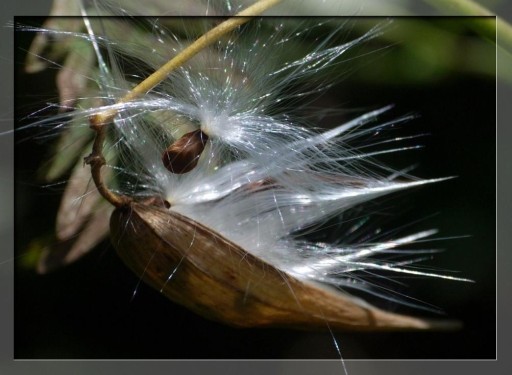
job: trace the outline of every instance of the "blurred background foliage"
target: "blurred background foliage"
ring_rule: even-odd
[[[511,64],[512,42],[512,28],[504,19],[494,17],[492,11],[485,8],[470,0],[427,0],[420,2],[401,0],[391,0],[383,1],[327,0],[319,2],[309,0],[295,1],[286,0],[267,12],[272,15],[377,16],[388,14],[406,16],[417,13],[417,6],[432,17],[438,14],[458,16],[481,16],[464,22],[446,22],[444,27],[432,27],[427,18],[423,21],[418,19],[412,20],[407,32],[391,28],[382,34],[382,42],[387,46],[397,43],[399,48],[392,48],[386,55],[387,63],[383,64],[393,70],[376,72],[374,76],[360,76],[357,78],[371,80],[380,79],[390,84],[400,84],[442,78],[443,74],[463,70],[473,73],[494,77],[496,69],[485,57],[495,41],[497,24],[499,40],[499,52]],[[113,8],[108,14],[123,15],[130,14],[162,17],[168,15],[223,15],[235,12],[246,4],[251,4],[248,0],[237,2],[238,6],[226,7],[224,1],[210,2],[199,0],[187,1],[187,5],[163,0],[133,1],[123,1],[122,5],[114,0],[105,2]],[[48,46],[42,36],[33,46],[31,51],[36,53],[46,48],[54,49],[45,57],[54,60],[76,46],[80,41],[75,40],[70,44],[63,42]],[[75,2],[59,0],[55,0],[51,15],[80,15]],[[116,36],[126,40],[143,41],[148,38],[143,35],[149,31],[135,28],[129,30],[119,24]],[[163,17],[159,21],[173,32],[183,35],[186,27],[188,36],[191,32],[190,23],[185,24],[181,22]],[[46,26],[53,29],[78,30],[80,26],[76,20],[54,19],[48,21]],[[34,55],[26,66],[29,71],[37,71],[43,67],[44,63]],[[426,50],[421,43],[414,43],[420,38],[432,40],[439,47]],[[499,69],[500,78],[512,83],[512,69]],[[359,21],[355,27],[358,34],[368,29],[368,24]],[[421,71],[406,68],[415,65],[418,61],[424,64],[425,69]],[[97,11],[91,3],[87,12],[93,14],[105,14],[105,11]],[[504,0],[487,1],[486,4],[497,8]],[[464,38],[472,34],[478,34],[483,38]],[[430,4],[430,9],[424,10]]]

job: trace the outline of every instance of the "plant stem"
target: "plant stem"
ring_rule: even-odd
[[[145,94],[165,79],[166,79],[171,72],[185,63],[203,49],[217,40],[222,36],[239,26],[247,22],[253,17],[259,15],[269,8],[280,2],[282,0],[259,0],[259,1],[208,31],[160,68],[145,79],[118,101],[118,103],[125,103]],[[94,122],[97,124],[109,123],[117,113],[117,110],[113,109],[96,115]]]
[[[95,124],[91,119],[91,128],[96,131],[96,136],[93,145],[93,149],[90,155],[84,158],[84,163],[90,165],[92,177],[98,192],[111,204],[116,207],[120,207],[125,205],[132,201],[132,199],[126,196],[117,194],[110,190],[104,183],[101,171],[102,166],[106,164],[102,151],[103,145],[105,138],[105,126],[102,124]]]
[[[175,69],[179,67],[203,49],[217,40],[222,36],[239,26],[249,21],[253,17],[258,15],[282,0],[259,0],[256,3],[218,25],[204,34],[190,45],[139,84],[118,101],[118,104],[128,102],[140,96],[145,94],[165,79]],[[105,159],[102,152],[103,145],[105,138],[105,126],[109,124],[117,113],[117,109],[112,109],[104,112],[98,113],[90,119],[91,127],[96,133],[92,151],[90,155],[84,159],[84,163],[91,165],[91,173],[95,184],[100,194],[110,203],[116,207],[122,207],[132,202],[132,198],[114,193],[104,183],[101,173],[101,169],[105,163]]]

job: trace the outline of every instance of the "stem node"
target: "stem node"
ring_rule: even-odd
[[[126,196],[117,194],[110,190],[104,183],[103,178],[101,173],[101,169],[106,163],[102,150],[105,137],[105,129],[106,123],[97,121],[99,117],[95,116],[90,119],[90,126],[96,133],[91,154],[84,158],[84,164],[90,165],[92,178],[99,193],[111,204],[116,207],[124,206],[132,202],[132,199]]]

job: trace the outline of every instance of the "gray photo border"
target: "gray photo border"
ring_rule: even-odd
[[[85,361],[13,361],[13,274],[13,198],[13,135],[9,134],[0,136],[0,176],[1,182],[0,215],[4,216],[0,230],[2,241],[0,261],[0,339],[0,373],[9,375],[26,374],[114,374],[121,373],[126,375],[145,373],[153,374],[190,373],[226,374],[230,373],[251,374],[343,374],[343,367],[340,361],[313,361],[309,360],[293,361],[98,361],[91,360]],[[506,373],[512,366],[510,355],[506,349],[512,347],[512,336],[508,317],[512,316],[512,309],[508,296],[512,295],[512,277],[510,271],[512,264],[512,232],[507,227],[512,209],[512,195],[506,193],[512,190],[512,170],[506,160],[512,160],[512,148],[508,145],[512,138],[510,122],[512,118],[512,86],[501,82],[497,87],[497,179],[496,183],[497,195],[497,273],[498,309],[497,360],[407,360],[377,360],[373,361],[351,360],[345,363],[349,374],[451,374],[491,374]],[[12,129],[13,103],[13,30],[11,26],[14,16],[29,15],[48,15],[51,0],[9,0],[3,2],[0,14],[0,59],[2,78],[0,107],[1,131]],[[418,2],[415,15],[428,15],[426,6]],[[511,4],[501,4],[500,14],[512,15]],[[497,69],[512,69],[501,63],[498,53]],[[511,3],[507,0],[502,3]]]

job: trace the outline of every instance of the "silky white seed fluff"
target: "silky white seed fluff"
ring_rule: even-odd
[[[297,233],[333,218],[362,203],[394,192],[443,180],[439,179],[422,180],[378,163],[373,157],[385,153],[398,152],[411,148],[399,145],[377,150],[354,149],[350,144],[377,131],[411,119],[409,115],[386,123],[379,123],[378,118],[391,107],[373,110],[328,130],[320,130],[310,121],[297,115],[308,102],[304,99],[317,97],[338,81],[350,66],[351,51],[385,31],[385,25],[376,26],[352,40],[344,40],[346,21],[334,19],[274,19],[256,18],[218,41],[172,73],[160,84],[141,98],[123,104],[116,104],[130,89],[190,43],[194,37],[171,32],[158,19],[136,20],[89,18],[85,14],[86,33],[24,28],[28,30],[83,39],[94,49],[98,63],[97,75],[89,77],[96,89],[101,106],[74,110],[74,117],[83,119],[84,127],[91,115],[115,108],[118,112],[113,123],[115,129],[104,152],[118,180],[117,192],[132,196],[161,196],[171,204],[170,209],[203,224],[280,270],[302,280],[322,283],[345,289],[356,289],[393,299],[388,294],[374,290],[374,282],[367,282],[361,272],[393,271],[400,274],[458,279],[453,277],[411,267],[426,251],[410,251],[401,248],[436,234],[436,230],[427,230],[379,242],[351,244],[340,238],[334,243],[316,243],[300,237]],[[208,135],[209,141],[197,165],[191,172],[181,175],[170,173],[161,162],[162,153],[170,143],[185,133],[199,128]],[[149,27],[152,31],[143,41],[125,39],[119,31],[131,27]],[[194,27],[206,32],[217,20],[182,20],[183,27]],[[69,115],[60,115],[35,125],[69,126],[63,122]],[[388,254],[401,253],[412,258],[392,261]],[[314,40],[303,47],[301,42],[308,38]],[[127,62],[133,66],[129,74],[126,70]]]

